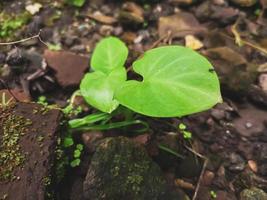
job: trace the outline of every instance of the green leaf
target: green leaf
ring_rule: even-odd
[[[178,117],[206,110],[213,106],[221,100],[220,88],[218,78],[211,65],[207,59],[191,49],[179,46],[167,46],[165,47],[161,47],[147,51],[142,58],[133,63],[133,67],[134,71],[143,76],[143,81],[140,82],[132,80],[125,82],[121,88],[116,93],[116,98],[120,103],[136,112],[146,115],[156,117]]]
[[[98,71],[91,73],[87,73],[81,82],[80,87],[81,93],[84,98],[85,98],[86,102],[98,109],[104,112],[110,113],[118,107],[119,103],[118,101],[114,99],[114,93],[117,88],[123,84],[126,80],[126,72],[125,68],[117,68],[108,74],[108,75],[100,71]]]
[[[128,55],[128,50],[125,44],[120,40],[114,37],[107,37],[109,38],[102,39],[97,45],[93,53],[91,61],[91,66],[94,71],[100,71],[106,74],[110,73],[113,69],[123,67]]]

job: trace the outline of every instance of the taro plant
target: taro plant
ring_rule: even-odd
[[[125,44],[117,38],[113,37],[108,37],[100,41],[93,52],[90,64],[92,70],[86,74],[82,80],[80,86],[80,91],[87,103],[103,112],[87,116],[85,118],[73,120],[69,123],[72,128],[77,128],[87,124],[92,124],[97,121],[105,120],[109,120],[109,113],[114,113],[120,104],[136,113],[152,117],[180,117],[209,109],[216,104],[221,101],[220,87],[218,78],[210,62],[204,57],[198,53],[186,47],[173,45],[156,48],[146,51],[143,56],[136,60],[132,65],[133,71],[142,76],[142,81],[134,80],[127,80],[127,73],[124,65],[128,55],[128,50]]]

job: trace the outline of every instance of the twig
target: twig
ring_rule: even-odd
[[[20,102],[19,101],[10,89],[9,87],[5,82],[5,81],[0,78],[0,81],[1,83],[7,90],[15,100],[16,102]]]
[[[30,37],[26,38],[16,41],[10,42],[6,42],[0,43],[1,46],[6,45],[12,45],[25,42],[33,39],[38,38],[38,40],[46,46],[48,46],[42,39],[40,35],[41,35],[41,31],[43,30],[40,30],[38,34]]]
[[[202,155],[191,148],[185,145],[184,145],[186,149],[193,153],[204,160],[204,163],[202,168],[201,173],[199,177],[197,185],[193,196],[192,200],[195,200],[197,197],[198,192],[200,187],[201,182],[205,171],[208,163],[208,158]]]
[[[158,46],[159,43],[164,40],[169,41],[170,39],[171,33],[172,35],[171,31],[168,31],[166,34],[161,37],[150,46],[149,49],[156,48],[154,47]]]
[[[241,42],[246,45],[251,47],[265,54],[266,56],[267,54],[267,49],[264,48],[258,45],[248,41],[244,40],[240,38]],[[228,34],[222,33],[218,33],[225,37],[232,40],[236,40],[230,36],[226,35]]]

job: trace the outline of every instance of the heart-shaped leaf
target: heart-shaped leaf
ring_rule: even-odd
[[[110,72],[108,75],[100,71],[93,72],[91,73],[87,73],[82,80],[80,86],[81,93],[84,98],[85,98],[86,102],[98,109],[104,112],[110,113],[117,108],[119,104],[117,100],[114,99],[114,91],[126,81],[126,72],[125,68],[121,67],[122,68],[117,68]]]
[[[114,69],[119,67],[123,67],[128,55],[128,50],[125,44],[120,40],[114,37],[107,37],[109,38],[102,39],[97,45],[93,53],[91,60],[91,68],[95,71],[100,71],[106,74],[110,72]]]
[[[206,110],[213,106],[221,100],[220,88],[218,78],[211,65],[207,59],[191,49],[179,46],[169,46],[165,47],[161,47],[147,51],[142,58],[133,63],[133,67],[134,71],[143,76],[143,81],[139,82],[133,80],[125,82],[119,90],[117,90],[115,97],[121,104],[139,113],[150,116],[159,117],[169,117],[182,116]]]

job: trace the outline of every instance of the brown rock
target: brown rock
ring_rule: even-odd
[[[229,0],[232,2],[240,6],[244,7],[248,7],[252,6],[257,3],[257,0]]]
[[[210,60],[219,76],[222,85],[222,89],[232,92],[232,94],[237,96],[238,93],[240,99],[241,94],[245,94],[248,90],[251,85],[256,79],[257,67],[250,63],[248,63],[246,59],[241,54],[226,46],[222,46],[224,47],[220,47],[209,49],[203,53],[210,59]]]
[[[44,55],[44,57],[49,67],[55,70],[58,83],[63,87],[74,86],[79,85],[80,82],[83,76],[85,71],[88,70],[89,63],[89,59],[87,56],[83,56],[75,54],[70,52],[64,51],[55,51],[45,50]]]
[[[170,32],[173,38],[178,37],[183,37],[190,34],[192,35],[196,34],[200,34],[206,32],[206,28],[200,25],[196,18],[190,13],[185,12],[181,12],[174,15],[162,17],[159,18],[158,25],[158,32],[160,37],[164,37],[165,36]]]
[[[110,16],[107,16],[98,11],[96,12],[95,12],[92,14],[87,15],[89,16],[89,18],[93,19],[101,23],[110,25],[116,23],[117,21],[114,17]]]
[[[170,3],[177,5],[190,5],[195,1],[193,0],[169,0]]]
[[[142,24],[144,21],[144,10],[139,6],[133,2],[127,2],[123,4],[122,9],[119,14],[119,18],[121,22],[132,24]]]
[[[49,191],[47,191],[48,187],[51,183],[51,172],[55,156],[55,150],[57,138],[57,131],[61,115],[59,110],[50,110],[38,104],[30,103],[17,103],[4,109],[0,108],[0,199],[13,200],[45,200]]]

